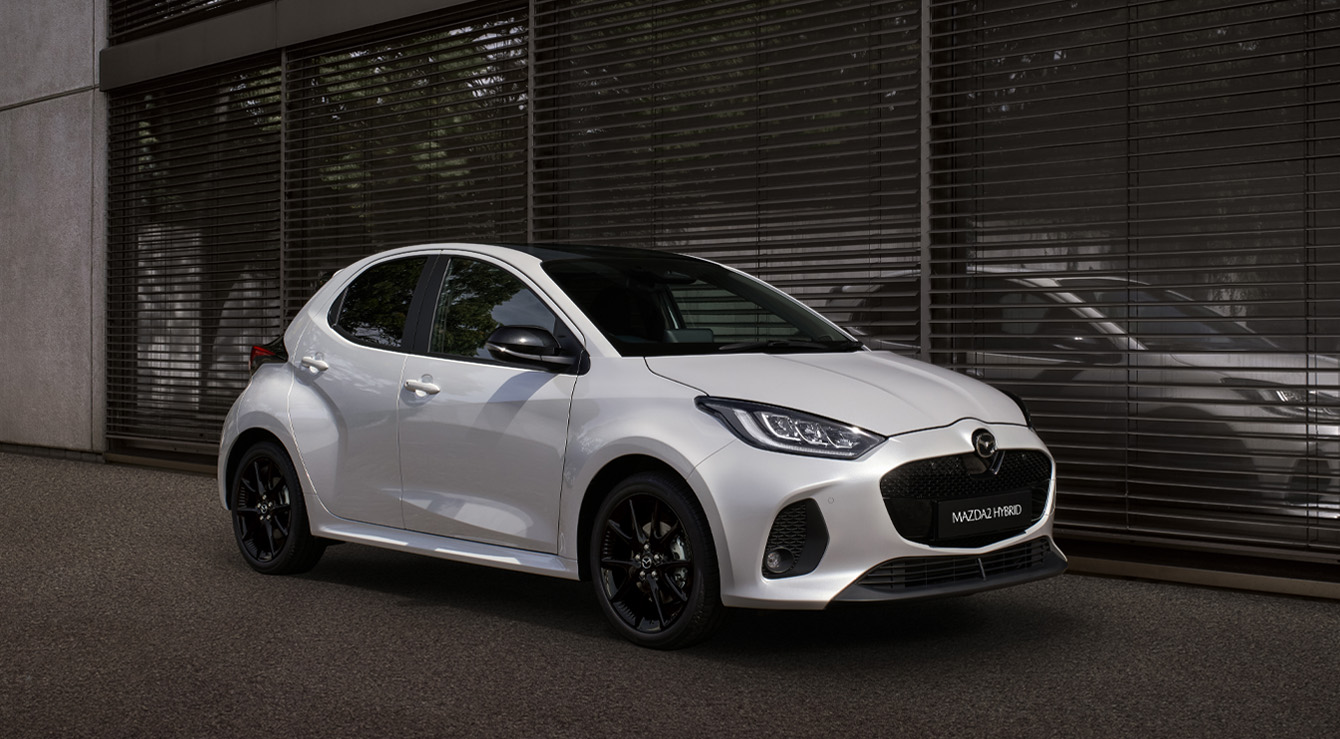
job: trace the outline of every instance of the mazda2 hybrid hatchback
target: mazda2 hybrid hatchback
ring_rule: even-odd
[[[702,259],[634,249],[437,244],[397,249],[364,259],[339,272],[312,297],[278,341],[252,349],[252,380],[227,415],[219,454],[218,483],[244,560],[262,573],[296,573],[313,567],[330,541],[355,542],[461,561],[592,582],[598,603],[617,631],[642,646],[673,649],[707,637],[720,622],[725,607],[821,609],[834,603],[910,599],[974,592],[1058,575],[1067,562],[1052,540],[1056,466],[1019,402],[983,383],[927,364],[875,351],[783,293],[740,272]]]

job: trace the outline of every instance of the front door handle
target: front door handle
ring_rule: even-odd
[[[417,394],[434,395],[440,392],[441,388],[437,385],[431,382],[410,379],[405,381],[404,385],[405,389],[416,393]]]
[[[317,371],[325,371],[329,369],[330,365],[318,356],[305,356],[301,358],[301,364]]]

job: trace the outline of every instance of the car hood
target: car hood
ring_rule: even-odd
[[[791,408],[847,423],[887,436],[950,425],[966,417],[993,423],[1025,424],[1021,409],[1006,395],[978,381],[932,365],[885,352],[861,351],[849,353],[795,354],[756,354],[646,357],[647,365],[654,373],[689,386],[711,396],[746,400]]]
[[[1289,371],[1304,372],[1335,377],[1340,367],[1340,360],[1328,355],[1280,352],[1169,352],[1162,354],[1146,351],[1143,355],[1145,364],[1157,364],[1157,357],[1166,356],[1169,364],[1228,371],[1267,372]]]
[[[1340,385],[1340,361],[1333,357],[1319,354],[1249,352],[1227,353],[1172,353],[1161,355],[1148,352],[1140,356],[1137,367],[1155,369],[1172,368],[1202,370],[1218,377],[1218,381],[1226,386],[1243,385],[1275,386],[1316,389],[1325,396],[1335,399]]]

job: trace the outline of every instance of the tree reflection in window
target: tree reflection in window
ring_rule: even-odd
[[[401,349],[406,320],[414,292],[427,257],[412,257],[376,265],[363,273],[347,288],[342,302],[336,326],[345,336],[357,342],[377,347],[397,350]]]
[[[489,335],[500,326],[528,326],[555,332],[556,317],[541,300],[516,277],[497,266],[470,259],[454,258],[440,294],[430,342],[430,353],[479,358],[490,358],[485,345]]]

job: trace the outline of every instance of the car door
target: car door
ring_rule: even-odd
[[[428,273],[429,255],[417,255],[374,264],[356,277],[333,304],[327,316],[315,320],[298,341],[301,363],[290,405],[294,437],[316,495],[332,514],[350,520],[403,528],[397,430],[397,404],[405,359],[404,342],[411,323],[413,297],[418,284]]]
[[[399,441],[405,527],[411,530],[544,552],[557,551],[557,518],[569,413],[576,376],[496,361],[485,348],[486,339],[499,325],[542,327],[569,343],[574,340],[550,307],[517,275],[495,263],[456,255],[448,263],[427,330],[422,331],[420,351],[406,361],[399,396]]]

